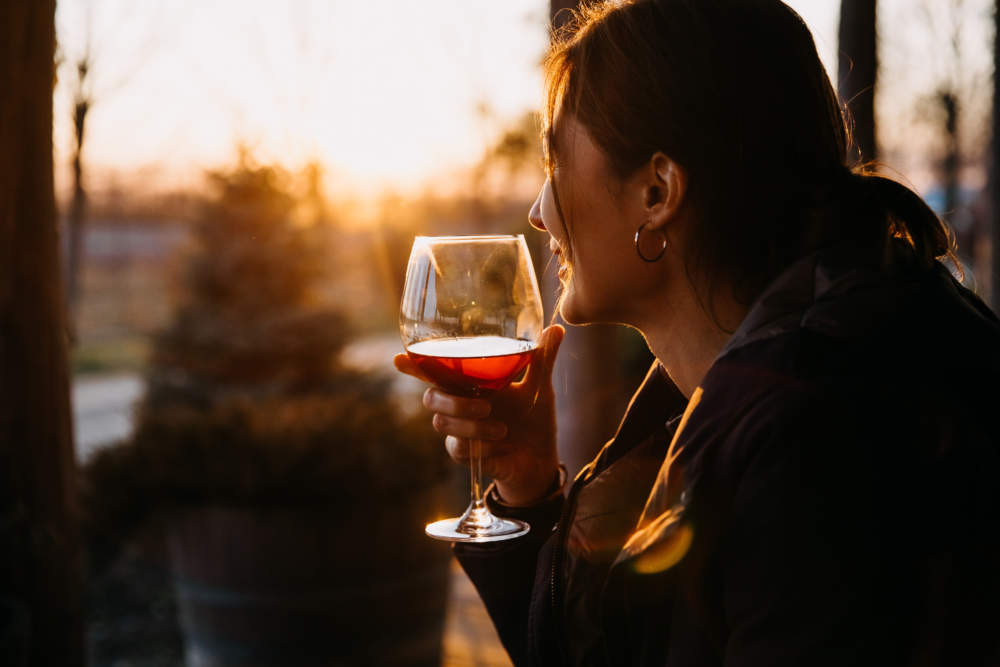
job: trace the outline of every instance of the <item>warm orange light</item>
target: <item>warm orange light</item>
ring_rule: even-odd
[[[332,187],[371,194],[385,187],[410,192],[476,162],[501,126],[537,105],[541,90],[540,59],[547,42],[547,1],[531,0],[483,3],[443,0],[421,3],[335,3],[317,0],[281,4],[262,0],[208,0],[195,7],[168,4],[157,13],[147,9],[121,9],[117,4],[66,0],[57,7],[58,42],[65,60],[55,94],[55,132],[57,159],[65,164],[72,145],[71,63],[91,43],[100,57],[92,71],[95,104],[87,120],[86,157],[93,176],[99,166],[127,169],[156,163],[167,176],[231,161],[235,143],[246,142],[260,161],[295,168],[314,160],[325,165]]]
[[[639,574],[653,574],[666,571],[682,560],[690,548],[693,538],[693,530],[687,522],[680,522],[668,537],[647,547],[633,562],[633,569]]]

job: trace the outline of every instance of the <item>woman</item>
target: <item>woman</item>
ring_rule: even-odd
[[[1000,326],[994,315],[937,261],[950,254],[947,230],[921,200],[906,187],[848,164],[848,134],[838,102],[802,20],[779,0],[635,0],[587,9],[555,43],[547,59],[546,154],[549,175],[529,215],[532,225],[548,233],[563,285],[560,313],[568,323],[619,322],[639,329],[657,358],[614,437],[564,494],[556,453],[551,371],[563,330],[550,326],[525,379],[489,400],[461,398],[431,387],[423,400],[454,459],[465,461],[468,437],[484,439],[493,510],[530,521],[531,534],[505,543],[456,546],[456,554],[483,598],[510,655],[517,664],[784,665],[1000,665],[1000,515],[998,427],[991,415],[992,389],[1000,378]],[[420,376],[403,354],[396,367]]]

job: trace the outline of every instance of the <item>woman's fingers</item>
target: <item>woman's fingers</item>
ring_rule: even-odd
[[[467,439],[450,435],[445,438],[445,444],[447,452],[452,459],[459,463],[467,463],[469,456],[469,444]]]
[[[432,423],[435,429],[442,434],[465,438],[472,438],[491,441],[503,439],[507,433],[507,427],[503,422],[488,420],[465,419],[437,413],[433,417]]]
[[[432,387],[427,389],[423,396],[423,405],[431,411],[451,416],[475,419],[481,419],[489,416],[491,412],[491,404],[488,400],[456,396]]]

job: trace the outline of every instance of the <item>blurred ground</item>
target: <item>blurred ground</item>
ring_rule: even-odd
[[[509,666],[511,663],[498,638],[487,613],[472,584],[466,576],[457,561],[452,560],[452,568],[451,585],[445,629],[442,666],[447,667],[492,667]]]
[[[121,373],[117,374],[75,377],[73,382],[72,401],[77,460],[83,462],[96,449],[126,438],[129,434],[132,426],[132,407],[141,396],[143,388],[141,379],[137,374]]]

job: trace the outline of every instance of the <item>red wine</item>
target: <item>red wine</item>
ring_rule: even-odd
[[[475,396],[506,387],[529,363],[534,346],[532,342],[495,336],[481,336],[424,340],[410,345],[406,350],[409,356],[429,378],[444,389],[452,393]]]

